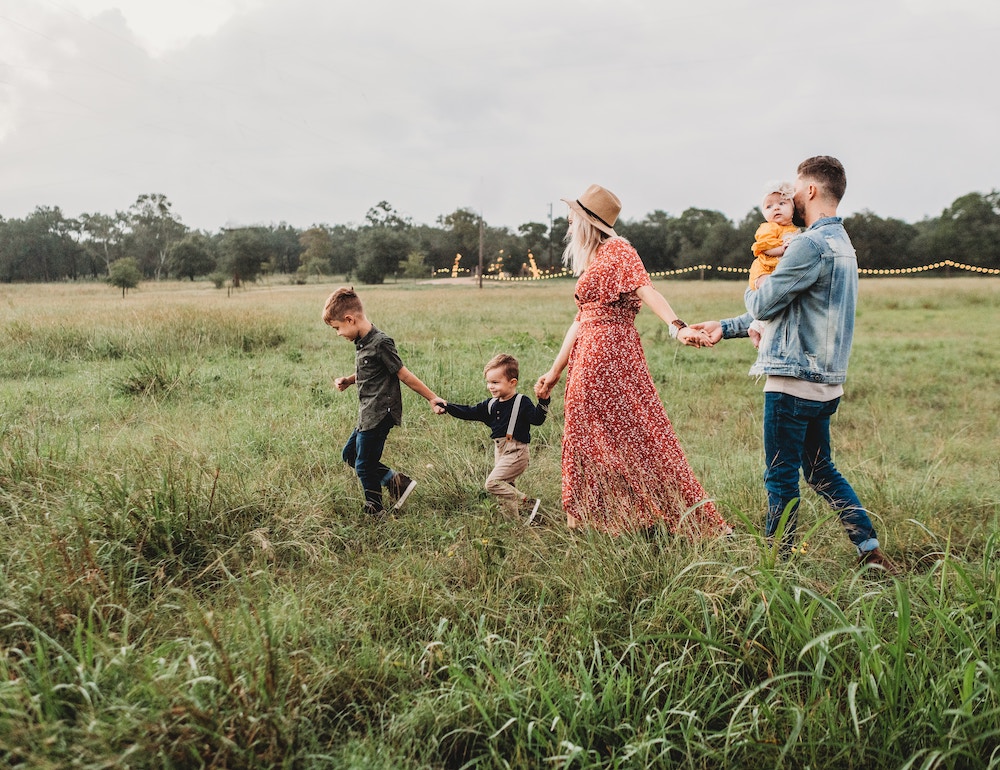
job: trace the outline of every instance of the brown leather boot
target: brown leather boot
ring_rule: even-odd
[[[897,577],[902,573],[897,565],[878,548],[860,554],[858,563],[860,567],[871,566],[883,569],[889,575]]]

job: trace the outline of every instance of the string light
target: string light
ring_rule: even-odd
[[[860,276],[910,275],[948,267],[986,275],[1000,275],[1000,269],[977,266],[957,262],[949,259],[925,265],[905,268],[857,269]],[[566,268],[556,272],[544,273],[538,270],[533,256],[529,251],[531,276],[487,275],[483,277],[489,280],[510,282],[515,281],[534,281],[568,277],[572,273]],[[671,270],[653,272],[649,274],[651,278],[664,278],[688,274],[698,271],[714,271],[725,273],[749,274],[749,268],[715,266],[702,264],[693,266]]]

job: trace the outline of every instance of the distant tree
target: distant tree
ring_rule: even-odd
[[[563,266],[562,257],[566,244],[566,236],[568,232],[568,218],[564,216],[562,217],[557,217],[553,220],[550,234],[550,238],[552,243],[553,259],[553,266]]]
[[[411,229],[410,235],[414,250],[423,254],[428,273],[431,269],[438,270],[452,267],[456,253],[453,249],[451,234],[439,227],[424,225],[419,225]]]
[[[471,269],[478,263],[480,215],[470,209],[462,208],[450,214],[439,217],[437,221],[448,233],[450,237],[446,247],[446,252],[449,256],[449,260],[454,258],[456,254],[463,254],[463,266]]]
[[[913,226],[897,219],[883,219],[866,210],[857,214],[844,218],[844,225],[856,250],[859,267],[865,269],[876,269],[897,268],[911,266],[914,261],[912,245],[919,231]]]
[[[672,224],[673,218],[663,210],[656,210],[639,221],[622,221],[616,224],[616,232],[629,240],[638,252],[647,270],[651,272],[672,269],[676,259],[676,240],[673,236]]]
[[[358,279],[364,283],[381,284],[387,276],[395,274],[401,261],[405,260],[412,246],[405,232],[381,227],[371,227],[363,230],[358,237],[358,266],[356,272]]]
[[[517,231],[523,240],[523,247],[526,252],[530,252],[535,255],[536,263],[550,265],[549,252],[549,227],[543,223],[528,222],[519,226]]]
[[[97,275],[96,265],[100,264],[105,274],[109,273],[111,263],[123,256],[122,249],[128,227],[127,215],[120,211],[113,216],[98,213],[81,215],[79,219],[83,247],[90,257],[95,268],[92,272]]]
[[[270,228],[270,248],[272,269],[277,272],[287,274],[295,273],[301,263],[305,259],[300,239],[301,233],[298,229],[282,222],[279,226]]]
[[[422,252],[414,250],[410,252],[400,266],[402,275],[408,278],[418,279],[428,277],[429,269],[425,262],[425,257]]]
[[[411,220],[397,212],[388,202],[383,200],[371,208],[366,214],[366,225],[370,227],[385,228],[399,231],[409,229],[412,225]]]
[[[242,281],[255,281],[260,274],[263,265],[271,258],[271,245],[268,229],[261,227],[249,227],[226,230],[219,240],[220,265],[231,278],[234,287],[239,287]]]
[[[135,255],[144,274],[158,280],[163,277],[167,266],[167,259],[170,245],[184,236],[187,229],[172,212],[172,205],[164,194],[141,194],[127,212],[130,233],[129,242],[130,252]]]
[[[302,263],[310,266],[308,273],[312,274],[318,265],[322,265],[324,274],[332,270],[333,246],[333,241],[330,234],[326,228],[319,226],[314,226],[300,233],[298,240]]]
[[[330,269],[329,260],[319,257],[313,257],[304,260],[297,270],[296,273],[298,283],[305,283],[310,276],[320,277],[328,274]]]
[[[357,241],[358,264],[356,274],[360,280],[366,283],[383,283],[386,276],[395,274],[401,261],[405,260],[412,246],[409,232],[411,225],[409,220],[400,216],[387,202],[383,201],[368,211],[366,218],[366,226],[361,229]]]
[[[932,242],[939,260],[947,258],[982,267],[1000,268],[1000,192],[994,190],[991,194],[970,193],[955,200],[942,214],[938,225],[934,230]]]
[[[124,300],[128,289],[132,289],[137,288],[142,277],[141,271],[136,260],[130,257],[126,257],[113,262],[110,266],[108,278],[106,279],[108,284],[122,289],[122,295]]]
[[[330,258],[332,272],[348,275],[354,270],[357,264],[357,248],[358,230],[344,225],[339,225],[325,228],[330,236],[332,254]]]
[[[79,224],[74,220],[65,218],[59,208],[39,206],[23,220],[9,220],[4,222],[0,234],[0,281],[49,281],[78,278],[85,260],[85,252],[74,237],[78,232]]]
[[[197,276],[207,276],[216,269],[216,259],[211,241],[204,235],[200,233],[192,233],[169,246],[167,264],[172,274],[179,278],[188,278],[193,281]]]
[[[717,211],[694,208],[689,208],[671,223],[678,250],[676,268],[690,267],[700,264],[713,264],[717,253],[728,248],[731,242],[729,236],[732,231],[732,224],[725,215]]]

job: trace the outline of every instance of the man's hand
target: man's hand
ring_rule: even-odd
[[[689,326],[679,329],[677,335],[677,340],[688,346],[699,347],[710,347],[714,344],[709,336],[705,331]]]
[[[691,324],[688,328],[705,333],[713,345],[719,342],[723,339],[723,334],[721,322],[717,321],[707,321]]]

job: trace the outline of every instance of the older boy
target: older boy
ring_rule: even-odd
[[[360,299],[353,289],[341,287],[327,298],[322,315],[323,321],[336,331],[337,335],[353,342],[356,349],[356,370],[354,374],[335,378],[334,383],[339,392],[355,384],[359,387],[359,417],[357,425],[342,452],[343,460],[355,469],[364,491],[364,512],[377,518],[384,514],[382,487],[387,487],[394,509],[400,509],[417,484],[405,474],[392,470],[380,461],[388,434],[392,427],[401,425],[402,415],[401,382],[430,402],[433,409],[437,397],[426,385],[403,365],[392,339],[373,325],[366,316]]]

